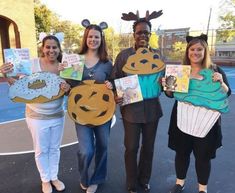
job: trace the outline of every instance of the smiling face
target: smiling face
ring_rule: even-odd
[[[148,47],[148,45],[151,34],[150,26],[145,22],[140,22],[142,23],[138,23],[135,28],[134,36],[136,49],[140,48],[141,47]]]
[[[189,46],[188,53],[188,57],[191,63],[192,65],[192,63],[195,64],[202,64],[202,62],[204,58],[205,54],[205,49],[202,45],[201,43],[197,43],[195,44],[190,47]]]
[[[90,29],[88,33],[87,39],[86,41],[88,48],[89,49],[94,50],[98,50],[99,46],[100,48],[101,42],[101,33],[98,31],[94,29]]]
[[[56,61],[60,53],[60,49],[57,42],[53,39],[47,39],[44,44],[42,48],[43,56],[48,59],[48,60],[54,62],[52,61]]]

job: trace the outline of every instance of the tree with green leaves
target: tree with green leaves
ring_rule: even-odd
[[[217,30],[217,36],[219,41],[223,41],[226,42],[232,40],[235,36],[235,0],[224,0],[223,5],[223,9],[221,10],[222,12],[220,16],[219,15],[219,20],[221,24],[219,30]]]

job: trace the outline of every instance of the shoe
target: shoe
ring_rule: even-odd
[[[58,180],[51,181],[51,183],[55,188],[56,190],[60,192],[60,191],[64,191],[65,190],[65,186],[63,182],[57,179]]]
[[[52,187],[50,182],[42,182],[42,192],[45,193],[52,193]]]
[[[145,184],[140,183],[141,188],[144,189],[145,192],[149,192],[151,188],[150,186],[151,185],[147,183]]]
[[[184,185],[182,186],[178,184],[175,184],[173,188],[171,189],[170,193],[181,193],[184,189]]]
[[[80,182],[80,186],[82,190],[87,190],[87,187],[85,186],[81,183]]]
[[[128,193],[137,193],[137,192],[136,188],[128,188]]]
[[[98,185],[97,184],[93,184],[91,185],[87,188],[86,193],[95,193],[98,187]]]

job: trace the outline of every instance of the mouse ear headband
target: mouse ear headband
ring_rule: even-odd
[[[94,25],[92,24],[91,24],[89,20],[88,19],[84,19],[81,23],[83,27],[87,28],[88,27],[91,25]],[[105,22],[101,22],[98,26],[103,30],[108,28],[108,24]]]
[[[58,39],[60,43],[64,40],[64,33],[63,32],[59,32],[55,34],[50,34],[52,33],[48,34],[44,32],[41,32],[39,35],[39,41],[42,42],[45,37],[49,35],[53,35],[54,36]]]
[[[196,39],[204,40],[207,44],[207,42],[208,36],[206,34],[202,34],[199,36],[186,36],[186,39],[187,43],[188,43],[193,40]]]
[[[122,15],[121,19],[127,21],[137,21],[141,19],[146,19],[144,20],[149,21],[151,20],[159,17],[163,14],[162,10],[158,11],[153,11],[150,15],[148,10],[147,9],[146,14],[144,18],[140,18],[139,16],[139,12],[138,9],[135,15],[133,12],[129,12],[128,14],[124,13],[122,13]]]

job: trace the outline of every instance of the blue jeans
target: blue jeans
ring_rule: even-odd
[[[75,123],[78,141],[78,168],[80,175],[80,181],[83,185],[88,187],[89,185],[94,184],[99,184],[104,182],[106,178],[107,172],[107,163],[108,141],[109,137],[111,122],[111,120],[106,123],[102,125],[98,126],[91,126],[93,127],[82,125]],[[91,163],[92,159],[95,154],[95,167],[93,172],[91,176],[89,176],[89,170]]]

